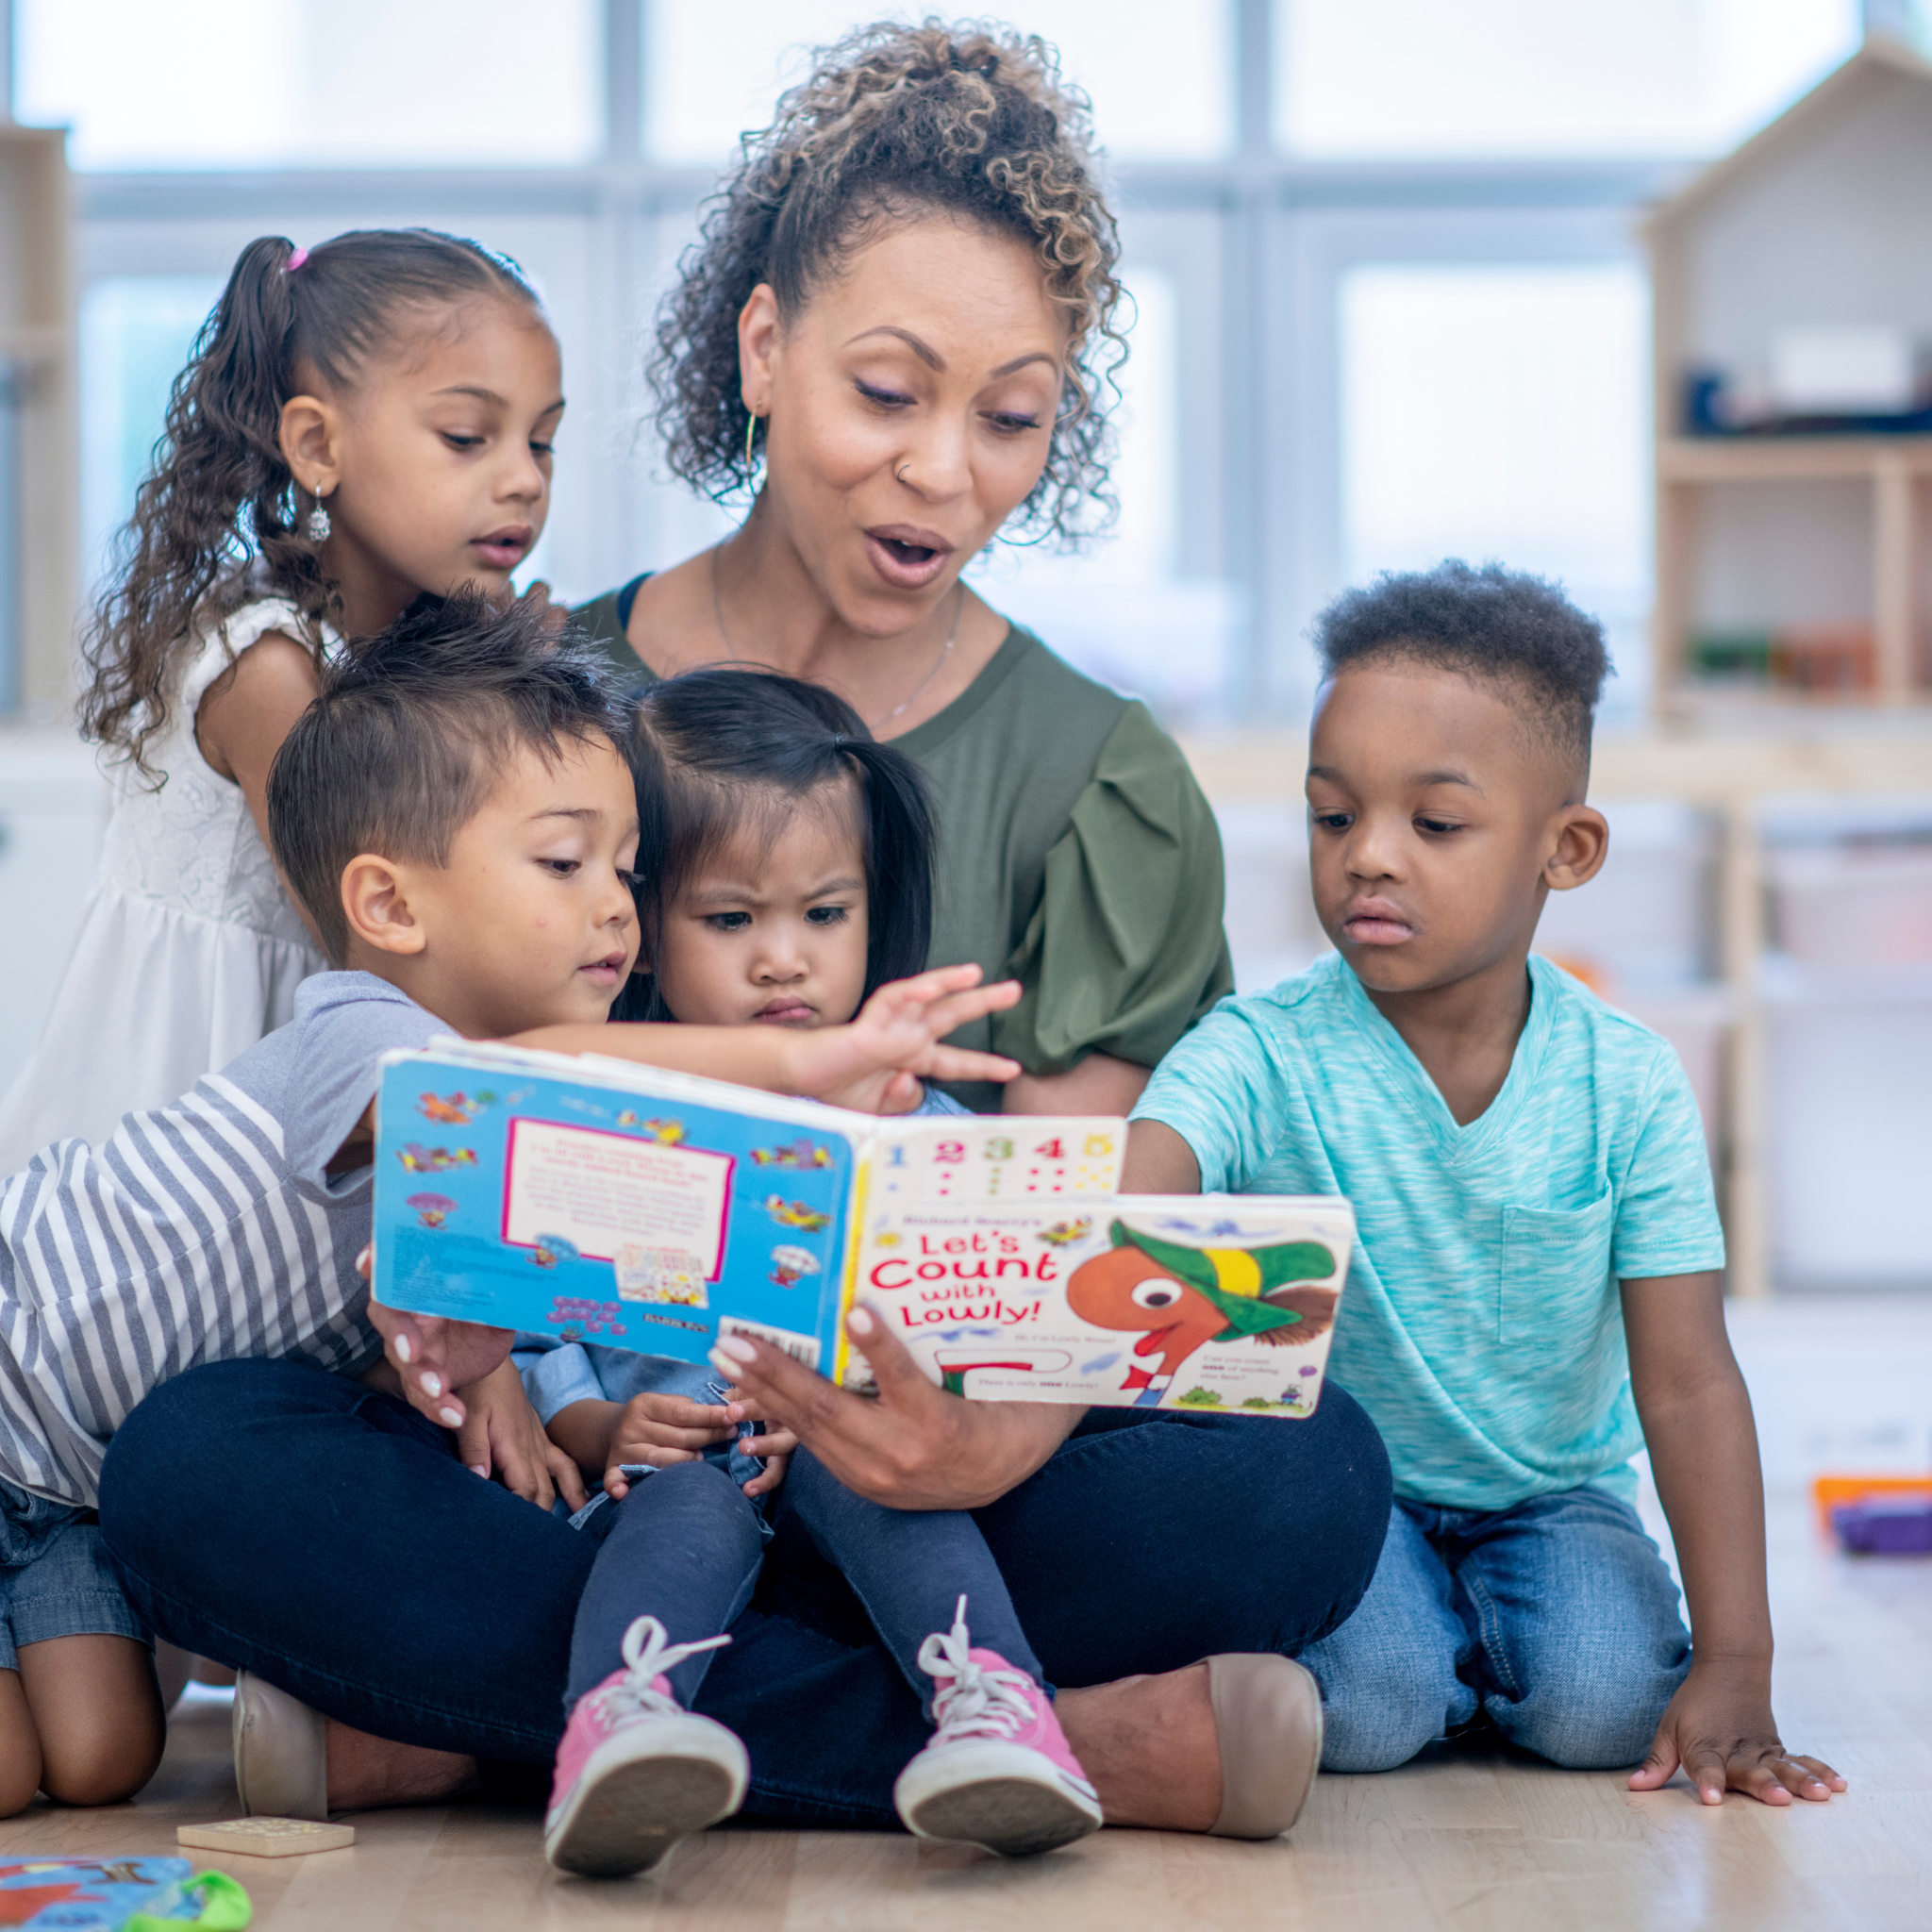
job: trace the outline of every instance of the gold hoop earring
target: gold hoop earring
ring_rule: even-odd
[[[755,433],[759,418],[756,411],[748,411],[744,454],[744,461],[748,483],[755,467],[754,443]]]

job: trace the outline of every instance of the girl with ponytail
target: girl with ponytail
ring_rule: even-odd
[[[81,728],[114,762],[119,795],[76,946],[42,1040],[0,1108],[0,1173],[60,1138],[104,1139],[125,1110],[165,1104],[291,1018],[296,984],[325,965],[306,921],[282,889],[263,835],[266,774],[287,730],[316,692],[318,664],[344,640],[382,629],[418,596],[469,584],[498,592],[541,534],[549,506],[552,442],[563,411],[558,347],[535,294],[514,264],[473,242],[424,230],[349,232],[308,250],[270,236],[246,246],[172,391],[163,436],[124,536],[119,567],[84,636]]]

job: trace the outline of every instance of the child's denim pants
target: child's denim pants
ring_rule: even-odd
[[[1689,1669],[1690,1647],[1670,1573],[1633,1508],[1599,1486],[1586,1486],[1491,1512],[1452,1509],[1397,1498],[1377,1570],[1357,1609],[1341,1628],[1300,1654],[1320,1683],[1324,1706],[1324,1771],[1372,1773],[1399,1766],[1425,1746],[1487,1716],[1506,1740],[1568,1768],[1611,1768],[1639,1763],[1649,1750],[1657,1722]]]

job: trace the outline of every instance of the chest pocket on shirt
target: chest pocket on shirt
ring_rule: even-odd
[[[1610,1278],[1610,1237],[1615,1199],[1607,1187],[1597,1200],[1582,1209],[1563,1210],[1506,1207],[1503,1211],[1503,1254],[1499,1287],[1497,1334],[1503,1341],[1542,1340],[1557,1347],[1585,1339],[1579,1324],[1596,1324],[1603,1319],[1607,1288]]]

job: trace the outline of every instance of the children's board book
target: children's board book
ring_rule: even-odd
[[[242,1888],[222,1873],[205,1873],[196,1878],[188,1858],[132,1855],[99,1858],[20,1858],[0,1862],[0,1924],[44,1932],[154,1932],[154,1928],[199,1924],[214,1932],[236,1932],[250,1923],[250,1902]]]
[[[397,1308],[702,1362],[720,1335],[749,1334],[854,1390],[873,1387],[870,1366],[843,1335],[843,1311],[862,1298],[883,1317],[935,1382],[973,1398],[1195,1408],[1297,1418],[1314,1411],[1355,1227],[1341,1198],[1119,1196],[1126,1123],[1116,1118],[959,1117],[878,1118],[614,1059],[438,1041],[428,1050],[385,1056],[378,1104],[374,1294]]]

